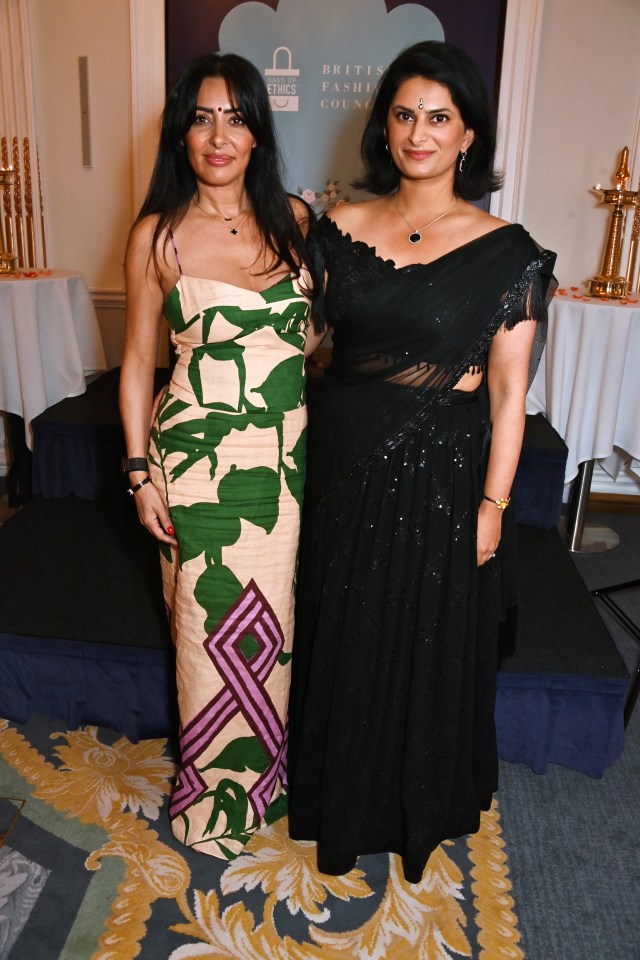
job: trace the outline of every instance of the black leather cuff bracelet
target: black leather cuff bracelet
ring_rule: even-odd
[[[145,478],[128,489],[127,492],[129,495],[134,496],[137,491],[139,490],[151,481],[150,475]]]
[[[127,473],[137,471],[148,471],[148,462],[146,458],[122,458],[121,464],[123,473]]]

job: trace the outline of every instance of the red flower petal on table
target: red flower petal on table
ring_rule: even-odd
[[[560,295],[566,295],[567,291],[565,290],[567,289],[559,288],[558,287],[557,292]]]
[[[572,286],[569,288],[573,291],[576,291],[580,288],[576,286]]]

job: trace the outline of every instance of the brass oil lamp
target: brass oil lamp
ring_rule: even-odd
[[[3,195],[5,211],[4,226],[0,217],[0,274],[10,274],[16,271],[18,264],[18,257],[13,254],[13,238],[12,223],[10,213],[10,192],[14,170],[12,166],[0,167],[0,191]]]
[[[625,298],[630,285],[630,278],[620,274],[620,264],[624,227],[624,207],[638,202],[638,192],[630,191],[626,189],[630,174],[628,165],[629,147],[623,147],[618,168],[615,174],[616,187],[608,189],[598,184],[592,189],[600,196],[600,202],[610,204],[612,208],[609,232],[600,274],[593,277],[589,284],[589,295],[596,297],[607,297],[613,299]]]

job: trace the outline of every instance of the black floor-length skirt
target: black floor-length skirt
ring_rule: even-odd
[[[497,786],[497,756],[494,718],[498,622],[509,599],[504,576],[510,542],[506,530],[496,556],[480,569],[476,565],[476,528],[486,457],[488,425],[477,395],[455,392],[434,405],[430,414],[363,464],[307,502],[303,515],[290,707],[289,778],[290,788],[290,832],[293,839],[318,841],[318,869],[329,874],[346,873],[360,855],[386,851],[401,854],[406,879],[418,883],[431,853],[441,841],[478,830],[481,809],[488,809]]]

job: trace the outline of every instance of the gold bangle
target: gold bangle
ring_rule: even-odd
[[[493,499],[483,494],[483,499],[494,504],[497,508],[503,511],[506,509],[510,502],[510,497],[503,498],[497,499]]]

